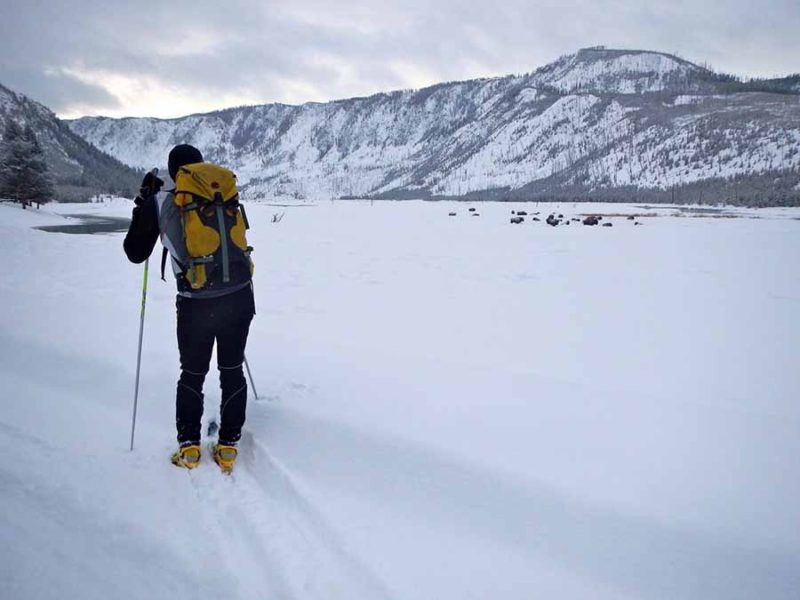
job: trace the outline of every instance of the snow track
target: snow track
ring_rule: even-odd
[[[366,503],[419,524],[424,532],[477,540],[484,554],[486,548],[501,547],[525,560],[532,570],[545,563],[551,571],[577,573],[595,589],[612,589],[632,597],[662,599],[675,598],[725,598],[746,600],[758,595],[759,590],[771,589],[775,598],[792,598],[793,590],[800,589],[800,562],[789,552],[755,547],[736,539],[636,515],[628,514],[566,495],[548,487],[523,482],[454,459],[439,452],[385,436],[377,436],[332,421],[310,418],[283,408],[270,432],[281,446],[287,439],[314,440],[314,452],[295,452],[296,467],[324,489],[356,496]],[[445,561],[449,549],[444,545],[440,552]]]
[[[263,523],[248,514],[247,506],[251,501],[246,490],[232,478],[225,478],[218,472],[210,472],[217,467],[212,464],[205,464],[195,472],[188,472],[196,498],[196,507],[201,519],[203,528],[209,535],[209,540],[215,547],[220,560],[219,566],[229,573],[238,586],[234,597],[266,597],[293,598],[280,567],[267,544],[259,533],[264,531]]]
[[[238,598],[322,599],[369,598],[377,600],[390,597],[384,585],[355,557],[347,551],[344,542],[294,484],[291,475],[271,457],[267,449],[246,430],[235,472],[230,476],[221,475],[206,451],[201,467],[189,473],[204,528],[217,548],[225,568],[233,580],[238,582]]]

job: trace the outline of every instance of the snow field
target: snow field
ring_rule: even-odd
[[[73,236],[29,229],[61,218],[0,205],[0,241],[8,269],[0,284],[0,385],[4,399],[0,422],[0,532],[0,585],[10,598],[60,598],[78,590],[86,598],[212,595],[223,598],[793,598],[800,587],[800,471],[800,381],[795,374],[800,279],[790,263],[800,247],[798,210],[742,211],[737,219],[680,218],[673,209],[590,205],[478,204],[479,217],[468,216],[466,203],[323,202],[315,206],[248,205],[256,273],[257,310],[247,354],[261,399],[251,399],[240,465],[232,478],[223,478],[207,457],[192,474],[171,467],[177,351],[174,330],[174,284],[157,281],[157,255],[151,261],[136,451],[128,453],[142,270],[126,262],[121,235]],[[533,213],[657,213],[638,228],[620,216],[611,228],[507,223],[512,209]],[[129,215],[129,201],[105,205],[46,207],[48,211]],[[213,363],[206,385],[207,414],[214,414],[219,395]]]

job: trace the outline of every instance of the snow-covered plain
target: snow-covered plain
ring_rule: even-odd
[[[170,466],[177,367],[173,283],[159,281],[151,259],[136,449],[128,453],[142,274],[122,253],[122,234],[70,236],[31,229],[64,221],[58,213],[130,214],[128,200],[105,204],[51,206],[35,212],[0,204],[0,246],[5,264],[0,282],[0,451],[0,597],[17,600],[69,598],[374,599],[556,598],[561,599],[794,599],[800,596],[800,388],[796,359],[800,328],[800,210],[732,211],[739,219],[634,206],[479,204],[474,218],[463,203],[322,202],[314,206],[248,206],[256,271],[257,312],[247,353],[261,399],[251,399],[240,465],[228,479],[208,460],[194,473]],[[511,209],[533,213],[646,213],[638,227],[624,217],[608,217],[614,228],[509,223]],[[213,369],[206,384],[207,413],[220,401]]]

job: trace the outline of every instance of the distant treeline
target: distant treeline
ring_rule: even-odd
[[[394,192],[375,197],[383,199],[401,199],[424,198],[436,200],[577,202],[685,204],[720,204],[751,207],[800,206],[800,171],[768,171],[755,175],[743,175],[727,178],[713,178],[675,186],[667,189],[654,189],[631,187],[633,186],[594,188],[543,182],[537,182],[516,190],[498,189],[470,193],[463,196],[433,196],[411,191]]]
[[[770,79],[760,78],[756,78],[744,80],[734,76],[728,76],[718,82],[720,93],[759,92],[787,94],[796,94],[800,93],[800,74],[794,74],[786,77]]]

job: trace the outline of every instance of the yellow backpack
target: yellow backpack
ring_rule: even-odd
[[[203,162],[180,167],[175,179],[174,202],[180,213],[182,236],[181,247],[176,258],[183,269],[183,275],[193,291],[221,291],[227,288],[238,288],[252,278],[254,266],[250,256],[253,248],[247,244],[246,233],[249,226],[244,208],[239,202],[239,196],[234,173],[223,167]]]

